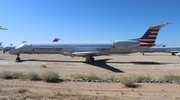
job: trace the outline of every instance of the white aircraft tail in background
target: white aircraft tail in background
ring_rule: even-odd
[[[2,28],[0,25],[0,30],[9,30],[6,28]]]
[[[56,38],[52,41],[54,42],[58,42],[60,39],[61,38]]]

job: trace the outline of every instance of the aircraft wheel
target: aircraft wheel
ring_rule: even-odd
[[[21,60],[19,56],[21,54],[17,54],[17,58],[16,59],[17,61]]]
[[[172,55],[175,55],[175,53],[172,53]]]
[[[93,63],[95,59],[94,58],[90,58],[92,59],[92,61]]]
[[[88,63],[93,63],[94,62],[94,58],[90,58],[88,61]]]
[[[18,56],[16,59],[17,61],[21,60]]]

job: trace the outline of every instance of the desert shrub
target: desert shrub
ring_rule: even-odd
[[[24,74],[21,72],[12,72],[12,78],[15,79],[20,79],[24,78]]]
[[[28,79],[29,79],[33,81],[40,80],[40,77],[38,73],[34,72],[31,72],[27,75]]]
[[[176,80],[180,80],[180,76],[172,74],[168,74],[170,75],[166,75],[161,79],[168,81]]]
[[[117,80],[119,78],[114,75],[110,75],[112,76],[108,76],[104,79],[109,80]]]
[[[57,82],[59,79],[59,75],[57,73],[50,71],[46,71],[41,74],[41,79],[47,82]]]
[[[17,93],[24,93],[29,91],[26,89],[19,89],[18,88]]]
[[[0,73],[0,77],[4,79],[12,79],[12,73],[9,71],[4,71]]]
[[[100,78],[95,74],[88,74],[90,75],[86,75],[85,74],[84,79],[91,80],[99,80]]]
[[[145,76],[143,75],[139,75],[141,76],[137,76],[136,79],[138,81],[144,81],[151,80],[153,78],[149,75]]]
[[[46,68],[46,65],[43,64],[39,67],[42,68]]]
[[[83,79],[85,77],[83,75],[79,74],[71,74],[69,77],[73,79]]]
[[[121,81],[122,84],[126,87],[135,87],[137,85],[133,84],[137,81],[135,77],[131,76],[126,76],[122,77],[120,81]]]

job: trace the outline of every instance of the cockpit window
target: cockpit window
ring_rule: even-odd
[[[24,44],[20,44],[20,45],[15,48],[17,49],[21,48],[26,44],[23,43]]]

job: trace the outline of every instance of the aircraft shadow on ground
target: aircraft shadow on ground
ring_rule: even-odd
[[[95,66],[101,68],[109,70],[113,72],[120,73],[125,73],[121,70],[113,67],[114,66],[107,65],[112,63],[119,64],[129,64],[144,65],[163,65],[168,63],[153,62],[141,61],[137,61],[123,62],[106,62],[111,59],[106,59],[96,60],[92,63],[88,63],[81,61],[69,61],[55,60],[46,60],[32,59],[26,59],[28,60],[23,60],[17,61],[15,62],[22,63],[20,62],[32,61],[47,62],[62,62],[77,63],[83,63]]]
[[[100,60],[96,60],[92,63],[85,63],[91,65],[102,68],[109,70],[113,72],[120,73],[124,73],[122,70],[115,68],[109,65],[108,66],[106,61],[111,59],[102,59]]]
[[[55,60],[46,60],[32,59],[26,59],[28,60],[23,60],[17,61],[15,62],[22,63],[20,62],[32,61],[47,62],[64,62],[79,63],[83,63],[95,66],[101,68],[103,68],[109,70],[113,72],[120,73],[124,73],[124,72],[118,69],[108,65],[106,63],[107,60],[111,60],[109,59],[107,59],[97,60],[90,64],[91,63],[87,63],[82,61],[69,61]]]
[[[160,65],[169,64],[167,63],[156,62],[142,61],[132,61],[128,62],[106,62],[109,63],[113,63],[126,64],[131,64],[129,63],[133,64],[146,65]]]

